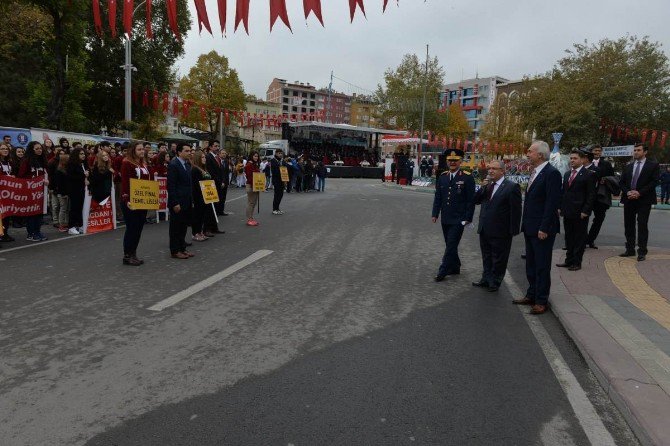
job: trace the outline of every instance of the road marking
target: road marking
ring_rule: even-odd
[[[273,253],[271,250],[259,250],[248,257],[216,274],[181,291],[167,298],[148,308],[151,311],[161,311],[182,301],[202,290],[207,288],[212,285],[229,276],[249,265]]]
[[[614,284],[630,302],[643,312],[670,331],[670,305],[667,300],[663,297],[651,287],[647,283],[641,276],[637,270],[637,261],[632,258],[622,258],[618,256],[605,259],[605,266],[608,274]],[[648,255],[647,260],[666,260],[670,259],[670,255]]]
[[[605,427],[588,397],[567,364],[545,328],[541,322],[540,317],[528,314],[522,307],[517,306],[541,348],[558,381],[567,397],[579,422],[592,445],[615,446],[614,438]],[[517,296],[525,295],[508,270],[504,280],[512,295]]]

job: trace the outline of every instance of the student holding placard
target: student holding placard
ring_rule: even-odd
[[[260,173],[260,156],[258,152],[253,151],[245,167],[246,183],[247,205],[246,211],[247,223],[248,226],[258,226],[259,224],[253,217],[254,210],[259,199],[260,192],[254,190],[254,173]],[[265,187],[265,180],[263,177],[263,191]]]
[[[123,261],[124,265],[138,266],[144,263],[142,260],[137,258],[136,252],[141,236],[147,213],[147,209],[131,209],[132,205],[128,206],[131,194],[130,185],[130,179],[151,180],[149,169],[144,160],[144,145],[140,142],[135,142],[129,148],[121,166],[121,196],[122,202],[121,207],[125,223],[126,224],[123,243],[124,254]]]
[[[209,233],[205,234],[203,230],[205,220],[207,213],[213,213],[212,206],[206,203],[200,185],[200,181],[205,180],[210,180],[211,176],[206,169],[206,155],[202,150],[198,149],[194,153],[192,161],[191,177],[192,181],[193,206],[191,226],[192,228],[192,241],[203,242],[215,234]]]

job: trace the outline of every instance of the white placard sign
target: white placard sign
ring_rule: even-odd
[[[632,156],[633,151],[634,147],[633,145],[628,145],[624,146],[603,147],[602,157],[628,157]]]

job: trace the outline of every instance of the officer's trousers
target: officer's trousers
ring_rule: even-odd
[[[442,224],[442,228],[446,246],[445,250],[439,270],[437,275],[443,275],[456,274],[460,273],[461,262],[458,253],[458,247],[463,233],[464,227],[460,222],[456,224]]]

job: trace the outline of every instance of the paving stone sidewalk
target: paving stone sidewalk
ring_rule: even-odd
[[[651,249],[645,262],[637,262],[635,257],[621,258],[622,247],[600,247],[600,249],[587,249],[581,271],[571,272],[563,268],[554,268],[551,300],[552,308],[611,398],[619,408],[643,444],[652,445],[670,445],[670,250]],[[554,252],[554,263],[563,262],[565,252],[559,249]]]

